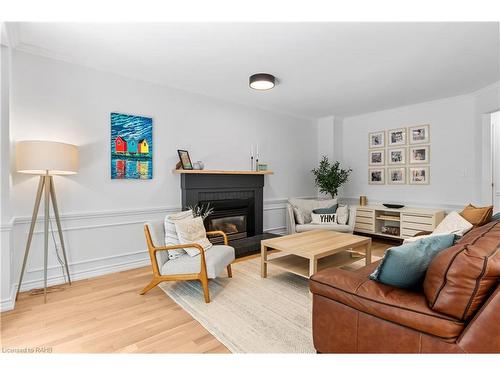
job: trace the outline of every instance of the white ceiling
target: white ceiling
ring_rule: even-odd
[[[221,99],[304,117],[319,117],[333,114],[343,116],[357,114],[471,92],[500,80],[499,23],[468,23],[156,23],[106,23],[100,24],[78,23],[18,23],[9,25],[15,38],[15,48],[80,64]],[[248,76],[257,72],[267,72],[277,76],[278,84],[272,91],[257,92],[248,88]]]

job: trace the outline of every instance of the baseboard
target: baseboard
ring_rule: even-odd
[[[280,235],[284,235],[287,234],[287,230],[286,226],[281,226],[283,227],[278,227],[266,229],[263,231],[266,233],[271,233]]]
[[[108,265],[100,266],[94,268],[76,272],[70,272],[70,274],[72,281],[76,281],[109,274],[142,267],[150,265],[150,261],[149,256],[142,259]],[[32,280],[25,282],[23,280],[21,291],[28,291],[34,289],[43,287],[44,280],[40,278],[38,279]],[[66,281],[62,274],[59,276],[48,277],[47,282],[47,286],[59,285],[64,284]],[[17,282],[14,287],[17,288]],[[115,257],[119,259],[121,257]]]
[[[13,310],[15,306],[15,302],[16,290],[17,286],[12,285],[11,288],[10,294],[9,298],[0,301],[0,312],[5,312],[11,310]]]

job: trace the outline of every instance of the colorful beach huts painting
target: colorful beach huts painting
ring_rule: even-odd
[[[152,118],[116,113],[111,113],[111,179],[152,179],[152,155],[153,151],[152,128]]]

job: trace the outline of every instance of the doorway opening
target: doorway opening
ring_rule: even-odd
[[[491,114],[491,143],[492,157],[491,184],[491,200],[494,207],[493,212],[495,213],[500,211],[500,110]]]

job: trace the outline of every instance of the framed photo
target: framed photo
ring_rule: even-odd
[[[402,148],[398,148],[388,149],[388,164],[391,165],[405,165],[406,163],[406,148],[404,147]]]
[[[377,132],[369,133],[369,147],[370,149],[375,148],[381,148],[385,147],[385,131],[379,131],[381,132]]]
[[[385,168],[369,168],[368,172],[369,174],[369,184],[376,184],[381,185],[385,184]]]
[[[409,127],[409,143],[412,144],[420,144],[429,143],[430,141],[430,125],[426,124],[428,125],[421,125],[417,126]]]
[[[385,165],[385,150],[381,149],[383,150],[370,150],[369,153],[369,165],[372,166],[381,166]]]
[[[410,164],[428,164],[430,160],[430,147],[428,146],[413,146],[415,147],[410,147],[409,152],[409,158]]]
[[[137,179],[144,180],[153,178],[153,119],[149,117],[113,112],[110,115],[111,129],[111,179]]]
[[[395,167],[391,168],[387,168],[387,174],[388,184],[406,184],[406,168],[404,167]]]
[[[388,130],[388,146],[399,146],[406,145],[406,128],[399,128],[401,129],[396,129]]]
[[[430,176],[429,171],[429,167],[427,166],[415,166],[409,168],[409,183],[411,184],[420,185],[429,184]]]
[[[182,168],[186,170],[192,170],[193,168],[188,151],[184,150],[177,150]]]

